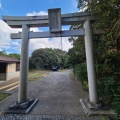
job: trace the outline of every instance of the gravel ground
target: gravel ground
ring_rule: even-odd
[[[20,115],[16,114],[12,115],[9,114],[0,116],[0,120],[41,120],[46,120],[50,119],[51,120],[101,120],[101,118],[97,117],[88,117],[86,116],[82,107],[79,100],[82,99],[87,99],[88,97],[88,93],[82,90],[82,86],[81,86],[80,82],[75,79],[72,73],[72,70],[66,70],[68,71],[58,72],[51,72],[50,75],[49,75],[45,77],[40,80],[34,81],[29,81],[28,86],[28,98],[31,99],[38,99],[38,102],[34,107],[31,112],[27,115]],[[0,112],[4,111],[7,108],[13,103],[17,100],[17,96],[18,90],[16,89],[11,91],[13,94],[9,97],[0,102]]]
[[[104,120],[100,118],[102,117],[95,117],[97,116],[93,117],[89,117],[81,116],[77,117],[73,116],[62,116],[58,115],[54,116],[48,115],[3,115],[5,116],[0,116],[0,120]]]

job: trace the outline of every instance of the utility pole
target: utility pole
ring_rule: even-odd
[[[61,50],[63,50],[62,45],[62,36],[60,40],[61,40]]]

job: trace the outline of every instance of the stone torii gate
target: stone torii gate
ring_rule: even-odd
[[[2,16],[2,18],[10,27],[15,28],[22,28],[22,32],[18,33],[12,33],[11,35],[11,39],[22,39],[21,51],[20,70],[19,93],[18,91],[18,101],[11,105],[7,113],[11,113],[11,111],[14,113],[19,113],[21,109],[25,108],[24,113],[28,113],[32,107],[33,106],[34,106],[37,101],[37,99],[35,100],[31,100],[27,99],[27,83],[28,73],[29,53],[29,39],[36,38],[41,38],[58,37],[77,36],[85,36],[85,46],[86,52],[87,70],[88,74],[89,94],[89,100],[86,100],[80,99],[81,104],[82,104],[84,109],[88,107],[89,109],[94,108],[98,109],[97,108],[101,107],[101,104],[99,100],[98,93],[95,65],[94,61],[93,42],[92,35],[95,34],[100,34],[103,32],[99,30],[94,31],[91,26],[91,21],[96,20],[96,18],[92,16],[89,12],[82,12],[66,14],[61,14],[61,10],[58,8],[54,9],[49,9],[48,12],[48,17],[47,15],[43,16]],[[84,21],[84,28],[82,28],[78,30],[64,30],[66,31],[61,30],[61,26],[64,25],[70,25],[83,23]],[[46,32],[33,32],[29,31],[30,27],[45,27],[48,26],[50,31]]]

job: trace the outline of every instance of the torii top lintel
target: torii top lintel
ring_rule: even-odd
[[[49,26],[49,24],[48,15],[45,15],[41,16],[2,16],[2,18],[10,27],[15,28],[22,28],[22,25],[25,24],[30,26],[31,27],[44,27]],[[61,14],[61,25],[69,25],[78,24],[87,20],[94,20],[97,18],[93,16],[89,13],[91,12],[79,12],[77,13],[71,13],[65,14]]]

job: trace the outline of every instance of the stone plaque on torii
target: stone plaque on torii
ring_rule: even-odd
[[[49,9],[48,11],[49,25],[49,30],[51,33],[54,32],[52,33],[61,32],[61,9],[57,8],[59,9]]]
[[[18,112],[19,113],[24,110],[24,113],[28,113],[35,104],[37,101],[37,99],[33,100],[29,100],[27,97],[27,84],[28,72],[29,44],[29,39],[36,38],[41,38],[58,37],[77,36],[85,36],[85,44],[86,54],[87,70],[88,74],[89,94],[89,100],[86,100],[80,99],[81,104],[82,104],[86,114],[90,114],[88,110],[91,110],[91,108],[96,109],[99,111],[98,109],[102,107],[102,105],[100,101],[98,96],[98,92],[96,76],[95,64],[94,60],[93,43],[92,35],[102,34],[104,32],[101,30],[94,30],[91,26],[91,21],[93,21],[97,19],[97,18],[93,16],[88,12],[82,12],[65,14],[61,14],[61,9],[59,8],[55,8],[57,9],[49,9],[48,11],[48,15],[40,16],[13,16],[3,16],[2,18],[10,27],[15,28],[22,28],[22,32],[16,33],[12,33],[11,35],[11,39],[22,39],[21,52],[20,71],[19,91],[18,92],[18,101],[10,106],[10,107],[7,112],[10,113],[16,113],[16,108]],[[84,21],[84,28],[83,28],[76,30],[62,30],[61,27],[63,25],[71,25],[83,23]],[[45,26],[49,26],[49,31],[47,32],[33,32],[29,31],[30,27],[47,27]],[[105,112],[106,111],[102,112],[104,114]],[[93,114],[95,114],[93,110]]]

